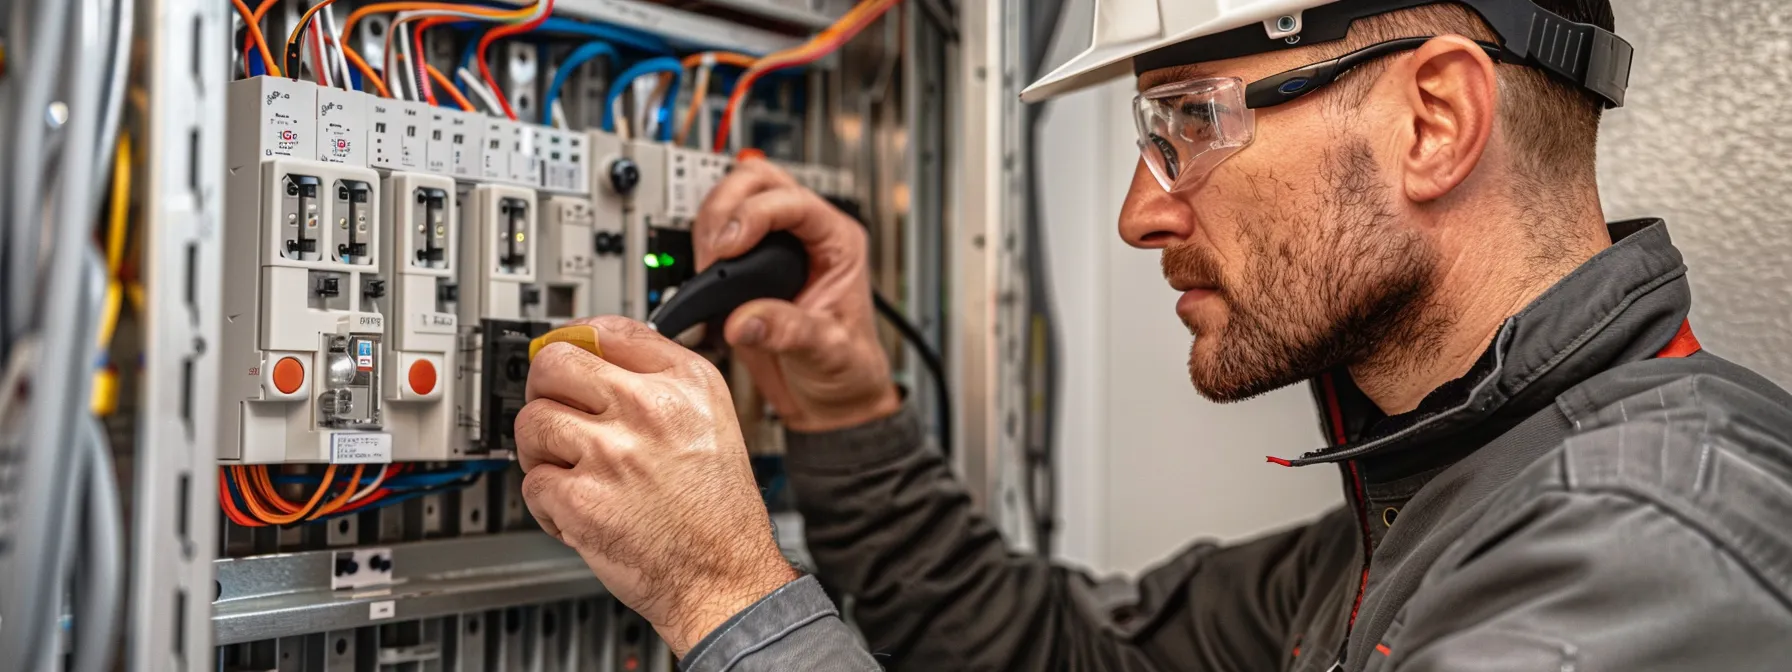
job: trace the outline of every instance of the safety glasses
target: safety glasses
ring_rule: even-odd
[[[1219,164],[1251,144],[1255,136],[1255,109],[1284,104],[1318,90],[1354,68],[1375,59],[1421,46],[1433,37],[1414,37],[1381,42],[1333,59],[1290,70],[1246,84],[1239,78],[1201,78],[1154,87],[1135,96],[1133,108],[1142,158],[1161,186],[1172,194],[1199,186]],[[1502,51],[1496,44],[1479,43],[1496,62],[1501,60]]]

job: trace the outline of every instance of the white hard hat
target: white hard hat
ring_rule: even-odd
[[[1036,102],[1120,77],[1128,73],[1199,62],[1226,59],[1342,39],[1354,20],[1423,5],[1438,4],[1445,0],[1095,0],[1093,35],[1089,48],[1031,84],[1020,94],[1024,102]],[[1501,38],[1502,61],[1539,67],[1602,98],[1610,108],[1622,105],[1633,53],[1630,45],[1603,27],[1569,21],[1526,0],[1456,0],[1481,16]]]

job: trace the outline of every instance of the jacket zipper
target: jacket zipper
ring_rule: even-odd
[[[1365,594],[1370,571],[1370,562],[1372,554],[1372,538],[1366,503],[1366,493],[1356,459],[1346,462],[1351,476],[1354,491],[1353,504],[1359,520],[1363,549],[1363,559],[1359,582],[1348,621],[1344,640],[1340,645],[1338,660],[1331,669],[1342,670],[1348,654],[1348,640],[1352,631]],[[1342,419],[1342,411],[1331,374],[1325,374],[1322,379],[1334,439],[1340,447],[1348,441]]]

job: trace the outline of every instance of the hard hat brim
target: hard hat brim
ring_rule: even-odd
[[[1088,49],[1069,60],[1025,88],[1019,96],[1024,103],[1035,103],[1093,86],[1131,73],[1132,58],[1163,45],[1164,39],[1152,38]]]

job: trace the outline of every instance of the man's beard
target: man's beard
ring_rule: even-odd
[[[1191,379],[1198,392],[1214,402],[1240,401],[1305,380],[1335,367],[1357,363],[1384,352],[1421,354],[1439,339],[1443,322],[1421,314],[1431,295],[1438,254],[1418,233],[1400,228],[1368,146],[1359,140],[1325,156],[1318,210],[1303,212],[1274,212],[1242,217],[1238,227],[1248,247],[1242,273],[1223,278],[1212,250],[1190,245],[1166,248],[1161,259],[1166,277],[1195,277],[1218,282],[1217,294],[1227,308],[1224,325],[1187,324],[1196,338],[1188,358]]]

